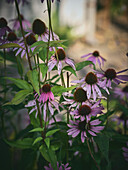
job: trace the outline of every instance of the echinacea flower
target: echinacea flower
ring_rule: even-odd
[[[101,87],[101,81],[100,80],[97,76],[97,75],[92,72],[89,72],[85,77],[79,80],[72,81],[72,83],[84,83],[80,86],[83,87],[87,92],[87,96],[89,100],[91,98],[91,94],[93,94],[93,98],[95,102],[97,95],[100,97],[102,97],[101,91],[99,87]],[[109,94],[109,93],[106,87],[104,86],[102,86],[103,89],[106,90],[107,93]]]
[[[114,92],[115,96],[120,98],[121,99],[128,99],[128,85],[127,85],[122,88],[117,88],[119,87],[114,88]]]
[[[57,164],[57,170],[70,170],[72,168],[67,166],[69,166],[69,163],[65,164],[66,165],[62,164],[60,166],[58,161]],[[54,170],[49,162],[49,167],[45,166],[44,165],[45,170]]]
[[[22,23],[22,24],[24,31],[31,27],[31,23],[27,20],[25,19],[23,15],[20,15]],[[17,18],[9,20],[11,21],[9,22],[13,22],[13,30],[19,30],[20,28],[20,24],[18,16]]]
[[[45,24],[42,20],[38,19],[35,19],[32,25],[32,31],[29,31],[29,34],[32,33],[36,35],[38,35],[38,41],[43,40],[41,41],[48,42],[49,36],[49,31]],[[50,31],[50,41],[53,41],[53,39],[54,36],[54,40],[59,40],[59,38],[53,31],[53,38],[52,36],[52,34]]]
[[[77,106],[78,108],[83,102],[86,103],[87,101],[87,92],[81,87],[80,87],[76,89],[74,93],[74,94],[69,93],[67,92],[63,93],[63,96],[64,98],[66,100],[61,103],[65,105],[69,104],[70,106],[69,105],[69,110],[72,108]],[[69,97],[71,98],[66,98]]]
[[[103,106],[97,106],[100,104],[101,100],[97,101],[93,106],[91,103],[87,104],[82,104],[79,108],[75,110],[70,112],[71,115],[74,115],[75,120],[76,119],[80,118],[81,121],[84,121],[85,119],[89,120],[91,116],[95,116],[104,112],[101,111],[104,109]]]
[[[118,74],[128,71],[128,69],[127,69],[117,72],[114,70],[116,69],[110,68],[105,71],[101,70],[104,71],[102,73],[97,71],[96,72],[97,77],[102,78],[100,79],[104,79],[104,80],[101,84],[100,83],[101,87],[107,86],[105,87],[112,88],[111,85],[112,79],[114,82],[114,83],[118,84],[122,83],[126,83],[128,80],[128,75],[118,75]]]
[[[37,101],[38,99],[41,109],[43,106],[43,111],[44,121],[47,121],[47,115],[46,117],[47,113],[47,106],[52,116],[54,113],[54,107],[58,112],[59,114],[60,112],[59,107],[62,107],[63,109],[63,106],[59,104],[59,103],[55,101],[53,93],[51,91],[51,86],[48,84],[44,84],[41,90],[40,91],[41,95],[39,96],[37,92],[34,96]],[[37,108],[35,105],[35,108],[33,108],[34,110],[30,112],[32,113],[35,109],[37,112]],[[31,107],[29,106],[31,103],[29,105],[29,102],[27,106],[26,104],[26,107]]]
[[[31,50],[33,52],[35,48],[36,47],[34,47],[30,49],[30,46],[34,43],[36,42],[36,38],[35,37],[32,33],[30,34],[26,36],[25,35],[27,45],[28,47],[28,51],[30,54]],[[14,48],[14,51],[18,50],[17,51],[15,55],[16,55],[16,56],[21,53],[21,57],[22,59],[25,55],[26,57],[27,58],[25,46],[23,39],[22,39],[17,43],[22,47],[24,48]]]
[[[17,35],[13,32],[9,32],[6,38],[4,39],[0,39],[0,43],[2,44],[9,43],[17,43],[18,41]]]
[[[95,64],[96,64],[96,60],[101,68],[101,62],[103,66],[105,64],[103,63],[107,60],[103,58],[98,51],[94,51],[93,53],[89,53],[85,55],[84,55],[80,58],[90,57],[86,60],[91,61]]]
[[[8,24],[6,19],[2,17],[1,19],[0,17],[0,38],[3,36],[5,36],[6,32],[11,32],[12,30],[7,26]]]
[[[20,3],[22,3],[23,6],[25,3],[28,4],[28,0],[17,0],[18,5]],[[6,0],[7,3],[14,3],[16,1],[14,0]]]
[[[81,133],[81,140],[83,144],[84,142],[86,137],[87,139],[88,135],[95,136],[97,136],[96,133],[100,133],[100,131],[104,129],[104,126],[100,126],[98,125],[102,122],[98,119],[96,119],[91,121],[86,119],[87,120],[82,121],[76,120],[74,121],[70,120],[70,123],[72,124],[68,124],[69,129],[70,127],[70,129],[67,131],[69,136],[70,134],[74,139],[77,135],[78,136],[79,133]]]
[[[52,56],[51,57],[51,58],[48,63],[49,71],[49,72],[53,69],[56,64],[58,69],[58,74],[60,75],[61,74],[62,66],[62,61],[66,63],[66,64],[70,66],[75,70],[76,70],[73,60],[67,57],[65,52],[63,48],[59,47],[58,48],[58,49],[54,55]]]
[[[127,147],[122,147],[123,153],[123,155],[126,161],[128,161],[128,142],[126,143]]]

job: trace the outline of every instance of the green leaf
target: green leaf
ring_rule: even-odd
[[[66,40],[57,40],[55,41],[50,41],[50,45],[48,46],[53,47],[61,47],[66,48],[66,46],[61,43],[68,41]]]
[[[0,49],[8,48],[12,48],[16,47],[24,49],[23,48],[23,47],[16,43],[5,43],[7,44],[0,45]]]
[[[48,148],[44,145],[42,145],[39,149],[41,153],[44,158],[45,159],[49,162],[50,162],[53,169],[56,170],[57,170],[57,159],[54,151],[51,150],[51,148]]]
[[[82,61],[84,62],[77,63],[76,66],[76,71],[78,71],[91,64],[95,67],[94,63],[91,61]]]
[[[14,147],[24,149],[32,148],[33,139],[31,138],[23,138],[25,139],[20,140],[22,139],[15,141],[11,141],[5,140],[6,143],[12,147]]]
[[[46,133],[46,137],[53,135],[55,133],[61,129],[56,129],[54,130],[49,131]]]
[[[33,90],[32,86],[27,82],[27,81],[16,78],[6,77],[5,78],[10,80],[11,81],[18,87],[25,90],[25,89],[30,91],[31,93]]]
[[[6,103],[3,105],[17,105],[21,103],[22,101],[23,103],[23,101],[28,95],[32,93],[30,90],[22,90],[17,93],[16,94],[14,98],[13,98],[11,102]]]
[[[45,140],[44,140],[48,148],[49,148],[50,144],[50,138],[45,138]]]
[[[98,145],[100,149],[101,152],[108,162],[109,162],[108,153],[109,155],[109,140],[108,136],[107,136],[103,134],[99,134],[98,136],[94,138],[94,139]]]
[[[38,94],[39,94],[39,86],[38,75],[38,71],[36,70],[32,70],[34,71],[29,70],[27,74],[29,80],[33,86],[33,87]]]
[[[62,93],[65,92],[72,90],[78,86],[76,85],[74,86],[70,86],[72,87],[65,88],[62,86],[53,86],[51,89],[51,90],[55,96],[61,96]]]
[[[16,57],[17,64],[18,72],[22,78],[24,70],[22,62],[20,57],[19,56],[18,54]]]
[[[33,145],[37,143],[38,142],[39,142],[44,138],[41,137],[39,137],[35,139],[33,143]]]
[[[28,132],[39,132],[43,131],[43,128],[36,128],[34,129],[33,129],[30,131]]]
[[[69,66],[66,66],[62,69],[68,71],[69,71],[77,77],[76,72],[73,68]]]
[[[45,47],[45,49],[48,45],[47,46],[48,43],[43,41],[39,41],[34,43],[29,47],[32,48],[36,46]]]
[[[42,80],[44,78],[47,72],[48,68],[49,67],[45,65],[47,64],[43,63],[39,65],[39,66],[41,70],[42,76]]]

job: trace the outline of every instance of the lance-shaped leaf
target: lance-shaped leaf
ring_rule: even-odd
[[[6,103],[2,106],[9,105],[17,105],[23,102],[26,97],[32,93],[30,90],[22,90],[17,93],[16,94],[12,100],[11,101],[11,102]]]
[[[16,43],[5,43],[7,44],[0,45],[0,49],[8,48],[12,48],[16,47],[19,48],[23,48],[23,47]]]
[[[47,147],[43,144],[39,149],[41,153],[45,160],[46,159],[49,163],[50,161],[51,165],[54,170],[57,170],[57,160],[55,152],[52,150],[51,150],[50,146],[49,148]]]
[[[44,139],[42,137],[38,137],[34,140],[33,145],[37,143],[38,142],[42,141]]]
[[[56,130],[51,130],[46,133],[46,137],[53,135],[55,133],[61,129],[54,129]]]
[[[6,143],[12,147],[14,147],[24,149],[32,148],[33,139],[31,138],[23,138],[25,139],[20,140],[22,139],[15,141],[11,141],[5,140]]]
[[[53,86],[51,89],[51,90],[55,96],[59,96],[63,94],[62,93],[72,90],[78,86],[76,85],[74,86],[70,86],[72,87],[65,88],[62,86]]]
[[[6,79],[9,79],[11,81],[18,87],[25,90],[25,89],[31,91],[32,93],[33,88],[32,87],[27,81],[16,78],[6,77]]]
[[[39,94],[39,86],[38,75],[38,71],[36,70],[32,70],[34,71],[29,70],[27,74],[28,78],[36,92]]]
[[[43,131],[43,128],[35,128],[30,131],[28,132],[39,132]]]
[[[95,66],[93,62],[91,61],[82,61],[84,62],[77,63],[76,66],[76,71],[78,71],[91,64],[94,66],[95,69]]]
[[[48,65],[47,67],[45,63],[40,64],[39,66],[41,70],[42,76],[42,80],[44,78],[48,70]]]
[[[75,77],[76,75],[77,77],[76,72],[73,68],[69,66],[66,66],[62,69],[68,71],[75,75]]]

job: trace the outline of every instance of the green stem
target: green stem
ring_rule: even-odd
[[[87,145],[89,150],[89,152],[92,158],[98,169],[99,170],[100,170],[100,168],[97,163],[91,151],[91,150],[88,139],[85,141],[87,141]]]
[[[63,74],[61,70],[60,78],[61,76],[61,81],[63,86],[66,87],[64,80]]]
[[[38,75],[39,85],[39,89],[41,89],[40,80],[40,67],[39,63],[40,65],[39,61],[39,57],[37,53],[37,58],[38,68],[39,74]]]
[[[43,128],[42,118],[41,115],[38,101],[36,99],[36,103],[39,117],[40,125],[43,130]],[[45,138],[45,136],[44,131],[42,131],[42,135],[43,141]]]
[[[24,30],[23,29],[21,17],[18,4],[17,1],[18,0],[15,0],[16,9],[18,14],[18,18],[20,23],[21,31],[24,42],[25,48],[26,48],[26,52],[28,60],[30,70],[32,70],[32,67],[29,54],[28,49],[27,43],[26,40],[24,33]]]

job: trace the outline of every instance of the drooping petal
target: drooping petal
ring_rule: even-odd
[[[120,75],[116,76],[117,78],[125,81],[128,81],[128,75]]]

